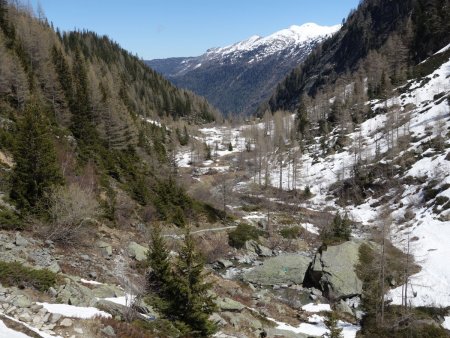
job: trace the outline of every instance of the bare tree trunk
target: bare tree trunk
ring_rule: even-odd
[[[381,296],[381,324],[383,327],[384,323],[384,319],[385,301],[384,297],[385,283],[385,227],[386,225],[384,220],[383,219],[382,234],[382,245],[381,250],[382,248],[381,260],[380,265],[381,263],[381,272],[380,276],[381,288],[380,292]]]
[[[280,170],[279,179],[279,189],[282,190],[282,176],[283,172],[282,163],[282,156],[280,152],[279,159],[279,166]]]

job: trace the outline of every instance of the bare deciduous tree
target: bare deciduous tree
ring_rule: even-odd
[[[83,232],[83,227],[89,222],[93,222],[99,213],[99,206],[92,191],[84,189],[76,184],[71,184],[65,187],[58,187],[51,192],[48,200],[50,205],[49,212],[51,220],[51,224],[47,234],[48,238],[52,240],[64,242],[66,244],[72,244],[79,239]]]

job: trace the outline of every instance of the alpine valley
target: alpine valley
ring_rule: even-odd
[[[265,37],[256,36],[230,46],[208,50],[203,56],[144,62],[107,37],[88,31],[58,31],[40,10],[35,11],[24,1],[0,0],[0,338],[192,338],[312,338],[442,338],[450,336],[450,11],[449,0],[362,0],[338,26],[323,27],[313,24],[294,26]]]

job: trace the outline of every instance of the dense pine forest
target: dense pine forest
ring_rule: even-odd
[[[17,163],[12,173],[3,169],[2,182],[3,190],[11,189],[10,196],[20,209],[35,214],[48,212],[51,193],[58,194],[56,187],[63,185],[70,188],[73,184],[87,193],[102,196],[103,215],[115,223],[122,199],[130,198],[142,206],[153,205],[155,217],[169,218],[168,205],[177,204],[175,216],[181,223],[191,202],[188,197],[179,197],[177,193],[183,194],[173,179],[164,174],[173,170],[169,158],[177,138],[166,128],[151,122],[161,119],[180,120],[187,124],[211,122],[220,116],[204,99],[189,92],[178,89],[146,66],[143,62],[106,37],[88,31],[64,32],[55,31],[44,16],[34,14],[22,4],[10,5],[4,0],[0,4],[0,116],[1,120],[0,149],[13,156]],[[126,197],[120,197],[120,191],[124,191]]]

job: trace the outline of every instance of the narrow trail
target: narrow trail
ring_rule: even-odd
[[[237,228],[237,226],[227,226],[225,227],[213,228],[203,229],[191,232],[191,235],[199,234],[209,232],[216,232],[229,230]],[[163,237],[168,238],[179,239],[183,239],[184,237],[184,235],[170,234],[165,234],[167,235],[163,235]]]

